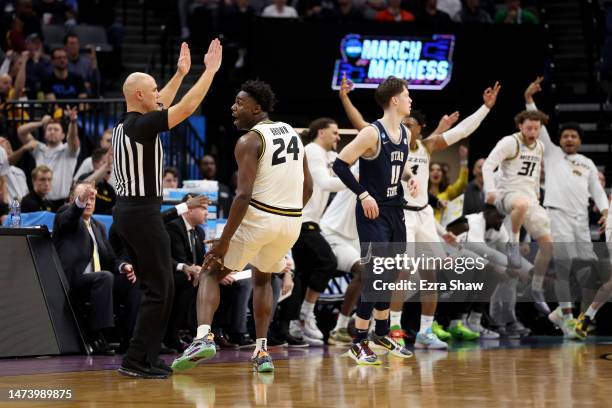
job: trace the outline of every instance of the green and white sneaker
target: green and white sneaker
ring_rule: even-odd
[[[198,364],[215,356],[216,352],[216,346],[214,340],[214,335],[209,332],[206,336],[200,339],[194,339],[190,346],[184,351],[182,355],[176,358],[172,364],[172,369],[178,371],[182,371],[194,368]]]
[[[436,321],[434,321],[431,328],[432,332],[436,335],[438,339],[445,342],[451,339],[452,335],[447,331]]]
[[[331,331],[328,339],[328,343],[334,345],[347,345],[352,342],[352,338],[349,334],[347,328],[341,328],[336,330],[335,329]]]
[[[255,357],[252,357],[251,360],[252,365],[255,372],[261,373],[274,372],[274,366],[271,358],[267,351],[263,350],[260,350]]]
[[[459,340],[472,341],[478,339],[480,336],[480,334],[471,330],[465,326],[462,322],[458,322],[455,326],[452,326],[449,330],[454,340]]]

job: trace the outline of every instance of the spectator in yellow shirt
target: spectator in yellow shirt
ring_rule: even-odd
[[[440,221],[445,208],[445,204],[461,195],[464,191],[468,182],[468,149],[464,146],[459,146],[460,165],[460,169],[458,177],[452,185],[448,179],[448,174],[444,170],[443,164],[439,162],[431,162],[430,167],[430,174],[428,191],[432,195],[436,196],[443,206],[434,209],[434,214],[437,221]]]

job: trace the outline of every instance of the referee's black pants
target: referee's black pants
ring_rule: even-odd
[[[142,292],[141,302],[138,316],[131,341],[125,358],[142,363],[156,364],[158,358],[161,345],[173,305],[174,287],[170,246],[170,240],[165,228],[160,212],[161,198],[133,197],[126,198],[120,197],[114,209],[114,220],[119,234],[123,239],[134,268],[138,283]]]

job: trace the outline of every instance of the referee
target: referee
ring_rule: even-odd
[[[159,379],[168,377],[173,371],[159,357],[160,347],[172,306],[174,293],[169,238],[163,224],[160,208],[162,201],[163,148],[158,133],[175,127],[193,113],[203,100],[221,63],[222,49],[219,40],[215,39],[211,42],[207,53],[204,58],[206,69],[196,83],[176,105],[166,109],[172,102],[183,79],[190,69],[191,61],[190,52],[186,43],[182,44],[175,75],[162,90],[158,92],[155,80],[149,75],[137,72],[129,75],[122,87],[127,106],[127,112],[114,127],[112,141],[114,157],[114,176],[116,181],[117,201],[114,211],[114,220],[117,231],[124,241],[140,283],[142,299],[136,324],[128,350],[118,371],[125,376]]]

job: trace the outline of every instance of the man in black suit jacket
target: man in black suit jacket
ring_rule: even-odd
[[[207,210],[202,208],[191,208],[188,212],[165,225],[171,240],[171,252],[173,260],[173,266],[175,289],[175,301],[164,343],[169,347],[182,351],[183,347],[178,339],[177,332],[179,328],[186,327],[195,332],[196,324],[195,313],[195,304],[197,296],[197,285],[205,250],[204,246],[205,234],[200,225],[206,222]],[[235,321],[241,326],[241,322],[246,320],[246,305],[251,289],[250,280],[236,281],[229,277],[221,283],[221,303],[213,323],[213,330],[215,334],[215,340],[221,348],[237,348],[236,344],[230,342],[222,331],[221,326],[231,328],[230,324]],[[193,198],[186,196],[182,201],[189,203]],[[229,315],[237,316],[236,320]]]
[[[197,284],[203,260],[205,233],[199,225],[206,221],[207,207],[197,207],[190,209],[173,220],[166,223],[166,228],[170,238],[175,291],[173,307],[169,321],[164,342],[167,346],[181,352],[184,350],[178,336],[178,329],[188,327],[193,331],[195,318],[195,304],[197,293]],[[188,202],[188,196],[182,202]]]
[[[104,225],[91,217],[95,209],[96,190],[89,182],[78,182],[70,197],[70,203],[59,208],[54,221],[53,240],[71,289],[71,298],[88,301],[91,305],[88,321],[90,331],[89,336],[94,352],[101,354],[113,354],[102,334],[102,330],[114,327],[113,292],[123,294],[128,313],[137,313],[140,291],[133,284],[136,280],[132,265],[118,258],[107,238]]]

